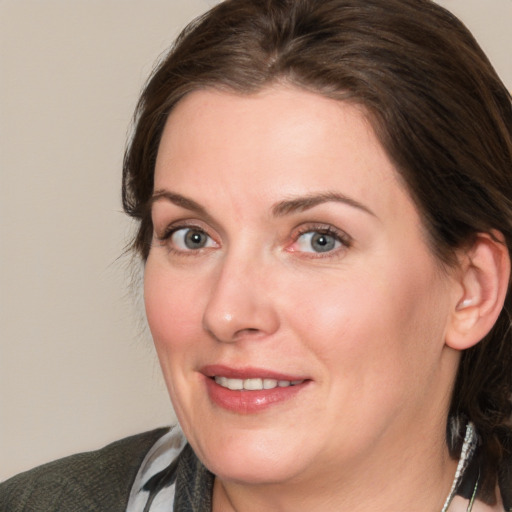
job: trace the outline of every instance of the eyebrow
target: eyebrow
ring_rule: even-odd
[[[171,192],[167,190],[162,189],[154,192],[150,200],[149,205],[150,209],[155,202],[160,200],[165,199],[174,204],[180,207],[197,213],[203,216],[209,216],[205,209],[201,205],[195,201],[191,199],[176,193]]]
[[[360,210],[372,216],[376,217],[375,213],[361,203],[345,195],[335,192],[326,192],[322,193],[308,195],[281,201],[274,204],[272,208],[272,214],[276,217],[280,217],[292,214],[298,212],[302,212],[324,203],[331,202],[335,202],[342,203]],[[154,192],[149,203],[149,208],[157,201],[164,199],[180,207],[194,212],[205,217],[210,217],[207,211],[197,202],[180,194],[175,193],[164,189],[161,189]]]
[[[313,194],[281,201],[275,204],[272,209],[273,215],[277,217],[285,216],[297,212],[305,211],[323,203],[332,202],[339,202],[358,209],[372,216],[376,217],[375,213],[358,201],[337,192],[323,192],[325,193]]]

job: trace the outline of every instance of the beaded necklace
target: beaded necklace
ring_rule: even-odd
[[[467,468],[475,451],[477,444],[477,436],[475,428],[472,422],[469,422],[466,427],[465,437],[455,475],[450,492],[445,502],[441,512],[446,512],[452,501],[460,484],[465,471]],[[472,510],[478,488],[479,478],[477,478],[466,512],[471,512]]]

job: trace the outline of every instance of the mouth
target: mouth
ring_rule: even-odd
[[[212,404],[226,410],[240,414],[251,414],[260,412],[271,406],[292,400],[297,394],[306,389],[311,382],[311,379],[282,374],[267,370],[251,368],[238,369],[217,365],[213,365],[201,369],[205,382],[208,395]]]
[[[223,376],[214,376],[213,379],[219,386],[232,390],[257,391],[274,389],[278,387],[283,388],[291,386],[295,386],[303,383],[306,379],[292,380],[280,380],[268,378],[250,378],[246,379],[230,378]]]

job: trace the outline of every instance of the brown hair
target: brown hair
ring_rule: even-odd
[[[142,94],[136,112],[133,136],[125,155],[123,175],[123,205],[126,212],[141,222],[132,247],[146,260],[152,239],[152,224],[148,204],[153,191],[153,173],[160,139],[168,114],[180,99],[194,90],[210,87],[248,94],[280,80],[330,97],[363,105],[376,134],[397,169],[421,213],[434,252],[444,264],[453,264],[454,250],[467,244],[476,233],[500,230],[510,251],[512,240],[512,116],[511,97],[471,34],[453,15],[429,0],[226,0],[188,26],[155,71]],[[484,476],[480,497],[492,503],[497,475],[512,456],[511,412],[512,380],[512,342],[509,313],[512,299],[508,292],[503,311],[491,332],[479,344],[463,353],[453,395],[450,416],[464,417],[474,422],[481,438]],[[453,456],[461,449],[459,440],[450,446]]]

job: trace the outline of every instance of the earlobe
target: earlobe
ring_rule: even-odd
[[[491,235],[482,232],[476,236],[474,242],[470,248],[465,250],[459,257],[459,286],[446,336],[446,345],[457,350],[464,350],[478,343],[490,331],[497,319],[502,309],[508,288],[510,273],[510,257],[502,234],[494,231]]]

